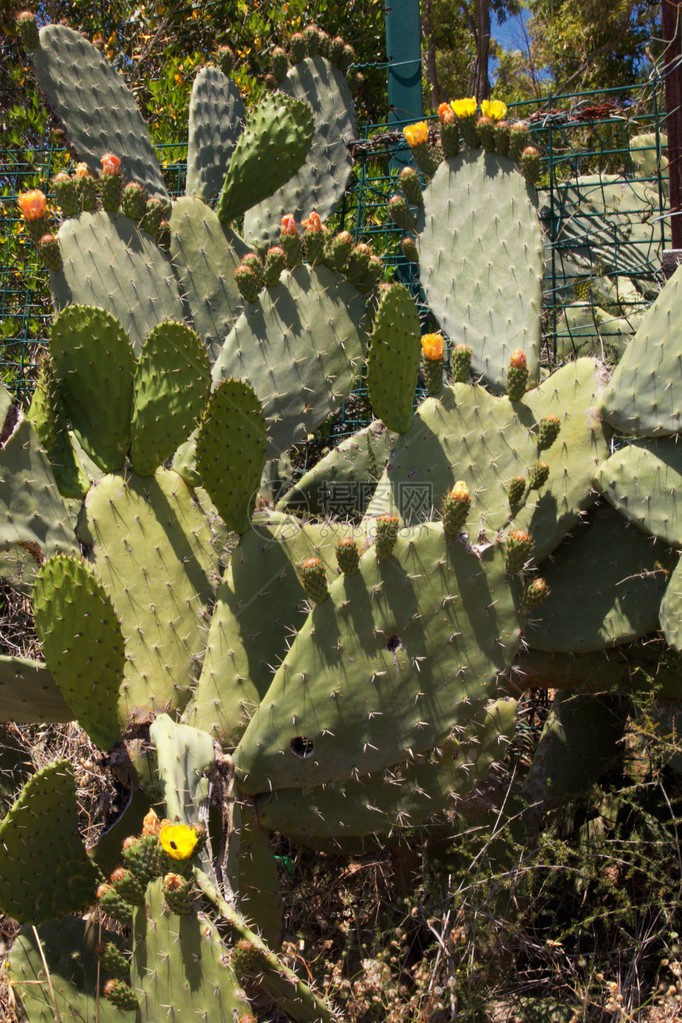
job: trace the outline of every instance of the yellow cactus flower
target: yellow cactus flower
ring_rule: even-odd
[[[403,131],[404,136],[411,149],[428,142],[428,135],[429,131],[427,122],[421,121],[405,127]]]
[[[159,841],[165,852],[172,858],[178,860],[185,860],[193,856],[199,837],[193,827],[180,823],[172,823],[165,819],[161,824],[159,832]]]
[[[507,113],[507,106],[502,100],[484,100],[481,104],[481,111],[482,115],[487,117],[496,122],[504,119]]]
[[[457,481],[451,490],[449,495],[452,500],[460,502],[465,502],[470,500],[470,495],[467,483],[464,481]]]
[[[46,198],[43,192],[37,189],[22,193],[18,198],[18,202],[24,219],[29,222],[42,219],[46,215],[47,209],[47,203]]]
[[[76,167],[75,174],[76,178],[81,178],[91,176],[87,165],[85,162],[79,162]]]
[[[444,338],[439,334],[434,333],[422,335],[421,341],[422,351],[424,358],[430,361],[438,361],[442,360],[444,351]]]
[[[469,97],[451,101],[451,106],[456,116],[461,119],[475,115],[477,108],[477,101],[475,97]]]

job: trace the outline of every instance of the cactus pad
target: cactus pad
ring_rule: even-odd
[[[679,496],[682,491],[682,449],[676,439],[661,438],[660,440],[640,440],[621,448],[602,464],[599,480],[601,490],[606,498],[619,513],[635,525],[677,547],[682,546],[682,519],[679,506]]]
[[[1,656],[0,661],[0,722],[64,722],[73,720],[74,712],[66,702],[50,671],[44,663],[21,657]]]
[[[208,780],[205,775],[215,763],[215,754],[212,739],[207,733],[173,721],[169,716],[164,714],[157,717],[150,729],[150,740],[156,748],[159,780],[168,818],[172,821],[178,820],[189,825],[203,823],[200,813],[201,808],[207,811],[208,791]]]
[[[241,96],[235,83],[216,67],[205,67],[200,70],[194,81],[190,99],[186,194],[208,202],[214,200],[221,189],[232,153],[243,128],[245,112]]]
[[[419,316],[414,300],[407,288],[400,284],[392,284],[381,293],[372,331],[367,366],[367,383],[370,399],[374,413],[389,429],[404,434],[410,427],[419,367],[420,345],[419,339],[420,331]]]

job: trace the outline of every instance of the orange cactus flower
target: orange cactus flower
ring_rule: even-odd
[[[425,334],[421,339],[422,352],[425,359],[432,361],[439,361],[443,359],[444,347],[444,339],[441,334]]]
[[[454,112],[451,107],[446,101],[440,104],[438,111],[438,116],[441,123],[448,125],[454,124],[456,120]]]
[[[527,359],[525,354],[522,349],[516,349],[512,354],[510,358],[510,366],[516,368],[527,368]]]
[[[319,233],[322,229],[322,223],[319,215],[316,211],[312,211],[306,219],[302,221],[303,227],[307,230],[314,233]]]
[[[36,189],[24,193],[19,196],[18,201],[24,219],[28,222],[39,220],[45,216],[47,211],[47,203],[46,198],[43,192]]]
[[[119,158],[112,153],[106,153],[101,158],[102,172],[105,174],[116,174],[120,172],[120,166],[121,162]]]
[[[428,136],[429,132],[427,122],[421,121],[405,127],[403,133],[408,145],[412,148],[422,145],[428,142]]]
[[[470,495],[467,483],[464,481],[457,481],[451,490],[449,495],[452,500],[460,502],[466,502],[470,500]]]
[[[78,163],[75,172],[75,178],[81,178],[89,176],[89,170],[87,165],[84,161],[80,163]]]
[[[281,234],[293,236],[298,234],[298,228],[294,216],[290,214],[284,215],[281,220]]]

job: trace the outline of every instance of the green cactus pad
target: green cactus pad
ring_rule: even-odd
[[[352,519],[363,515],[375,490],[378,478],[387,464],[392,444],[397,437],[377,421],[342,441],[301,477],[295,485],[281,497],[276,507],[282,511],[305,511],[314,515],[325,515],[330,514],[342,519]]]
[[[206,775],[215,763],[213,740],[206,732],[175,722],[164,713],[156,718],[150,729],[150,740],[156,749],[159,780],[168,818],[172,821],[178,820],[189,825],[203,823],[202,810],[208,813],[209,784]]]
[[[653,543],[650,537],[633,527],[606,505],[585,524],[578,526],[572,535],[554,553],[552,561],[541,564],[540,569],[550,588],[551,593],[535,612],[525,634],[530,647],[548,651],[582,652],[599,650],[629,641],[657,629],[659,605],[671,573],[677,562],[677,553],[662,543]]]
[[[346,780],[356,773],[367,774],[403,761],[410,755],[431,749],[494,694],[497,675],[512,659],[519,643],[519,628],[499,546],[489,548],[481,560],[462,543],[448,540],[437,522],[402,530],[391,558],[379,560],[372,548],[361,558],[359,572],[333,581],[328,600],[314,608],[298,634],[235,752],[238,783],[248,793]]]
[[[129,339],[120,323],[112,314],[101,308],[76,305],[63,310],[52,323],[50,350],[68,417],[83,448],[103,471],[116,471],[123,466],[130,443],[130,421],[133,398],[133,375],[135,371],[135,360]]]
[[[667,641],[672,648],[678,651],[682,651],[682,570],[678,563],[671,575],[670,580],[660,606],[660,622]]]
[[[213,393],[202,417],[197,436],[196,453],[197,468],[205,488],[226,524],[240,534],[248,530],[265,463],[266,451],[266,431],[262,405],[249,385],[239,380],[229,379],[223,381]]]
[[[22,1006],[30,1023],[55,1023],[55,1012],[59,1011],[62,1022],[95,1023],[130,1023],[134,1018],[130,1013],[119,1009],[98,995],[98,960],[95,947],[101,942],[121,943],[118,936],[102,927],[96,919],[70,919],[51,921],[35,929],[25,926],[13,943],[9,958],[10,983]]]
[[[237,85],[216,67],[205,67],[200,70],[192,85],[189,110],[189,136],[187,156],[187,171],[186,194],[208,202],[216,198],[222,186],[233,150],[242,131],[245,115],[244,105]]]
[[[133,222],[122,214],[113,215],[101,211],[94,213],[84,213],[63,223],[58,231],[63,260],[63,270],[51,273],[51,286],[54,306],[58,310],[73,304],[97,306],[110,312],[120,321],[137,353],[150,330],[158,323],[167,319],[183,320],[183,311],[175,277],[168,261],[148,234],[137,229]]]
[[[154,327],[145,341],[135,368],[133,405],[131,427],[131,462],[138,475],[150,475],[168,458],[193,430],[210,393],[211,376],[208,355],[200,337],[185,324],[167,321]]]
[[[602,464],[599,480],[600,487],[605,497],[619,513],[635,525],[677,547],[682,547],[682,518],[678,505],[679,495],[682,491],[682,449],[676,439],[661,438],[660,440],[641,440],[621,448]]]
[[[471,346],[473,370],[496,390],[504,390],[510,357],[517,348],[526,353],[530,382],[537,380],[539,368],[540,318],[543,271],[543,249],[540,223],[526,184],[511,160],[488,153],[467,152],[443,162],[424,193],[424,229],[418,240],[421,280],[430,307],[440,325],[453,341]]]
[[[171,256],[181,291],[187,303],[195,328],[206,344],[212,363],[217,358],[225,338],[243,307],[243,302],[234,278],[234,272],[239,264],[239,258],[224,227],[211,209],[198,199],[186,196],[174,202],[170,220],[171,230]]]
[[[47,357],[43,363],[27,416],[47,454],[61,495],[66,498],[83,499],[89,486],[89,481],[71,442],[66,414],[51,358]]]
[[[326,221],[341,199],[349,181],[353,163],[346,144],[357,137],[357,127],[352,96],[342,73],[323,57],[317,56],[306,59],[292,67],[279,87],[281,91],[311,106],[314,116],[314,132],[309,151],[302,166],[269,198],[247,211],[244,229],[245,237],[258,246],[278,240],[281,216],[292,213],[299,224],[313,209]]]
[[[0,545],[22,545],[38,563],[45,557],[59,553],[78,553],[78,548],[66,506],[60,497],[56,481],[50,464],[29,421],[23,419],[0,452]]]
[[[92,550],[90,555],[121,624],[126,641],[125,677],[121,688],[120,712],[128,718],[147,720],[151,711],[181,708],[186,703],[196,668],[195,659],[204,647],[204,610],[213,593],[209,574],[215,562],[208,522],[181,478],[172,471],[158,470],[154,477],[141,478],[130,474],[107,475],[88,493],[77,531],[82,541]]]
[[[259,821],[254,806],[248,803],[236,801],[233,809],[232,830],[229,837],[227,866],[226,871],[232,890],[235,894],[239,911],[254,925],[265,941],[272,947],[280,945],[282,928],[278,870],[277,863],[268,830],[264,830]]]
[[[301,167],[310,148],[314,130],[313,113],[307,104],[281,93],[277,93],[265,98],[253,111],[232,153],[216,209],[218,217],[223,223],[229,223],[242,215],[246,210],[270,196]]]
[[[391,769],[333,786],[304,789],[286,789],[256,797],[256,807],[261,826],[288,834],[333,838],[359,837],[418,826],[471,791],[475,784],[485,780],[493,763],[504,760],[506,747],[513,736],[516,723],[516,700],[498,700],[486,707],[473,709],[470,718],[456,734],[440,743],[436,753],[429,751]]]
[[[382,291],[371,334],[367,366],[367,384],[374,414],[390,429],[398,433],[405,433],[410,427],[420,359],[420,323],[416,304],[407,288],[400,284],[393,284]]]
[[[39,45],[31,55],[38,84],[46,95],[52,111],[65,125],[68,138],[80,160],[85,161],[93,174],[101,170],[100,159],[105,153],[112,152],[121,159],[123,177],[140,182],[150,194],[168,197],[165,183],[145,124],[133,97],[122,79],[95,47],[78,32],[57,23],[41,28]]]
[[[238,1019],[246,1014],[248,1007],[233,972],[224,962],[226,950],[212,921],[202,913],[179,916],[164,910],[163,884],[160,878],[148,887],[144,906],[136,910],[133,923],[133,958],[131,966],[131,985],[139,1000],[141,1017],[145,1022],[164,1018],[179,1020],[210,1019],[220,1023]]]
[[[351,389],[364,355],[365,304],[359,292],[338,274],[323,266],[313,269],[299,265],[292,271],[285,271],[279,283],[262,294],[259,301],[249,306],[236,322],[213,369],[214,385],[230,376],[251,382],[264,408],[269,435],[269,456],[275,456],[312,432],[337,408]]]
[[[603,395],[602,403],[603,413],[609,423],[622,432],[642,436],[653,436],[679,433],[682,429],[682,408],[679,403],[682,392],[682,268],[678,268],[652,306],[648,308],[634,337],[630,342]]]
[[[97,869],[87,856],[78,829],[76,792],[72,769],[68,761],[58,761],[36,773],[24,787],[17,801],[0,824],[0,846],[3,850],[3,868],[0,874],[0,907],[4,913],[20,922],[38,923],[84,909],[92,903],[98,876]]]
[[[66,702],[46,664],[23,657],[1,656],[0,661],[0,722],[66,722],[73,720],[74,712]]]
[[[47,560],[36,575],[33,600],[36,626],[48,667],[75,717],[97,745],[108,751],[118,741],[121,731],[118,719],[119,688],[123,680],[125,658],[124,641],[120,624],[100,583],[84,562],[70,557],[58,556]]]

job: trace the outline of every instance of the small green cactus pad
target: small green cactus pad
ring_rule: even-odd
[[[224,223],[229,223],[239,217],[248,209],[269,196],[299,170],[305,159],[311,144],[314,129],[313,112],[307,104],[280,92],[267,97],[253,111],[232,153],[216,209],[219,219]]]
[[[580,694],[558,691],[555,697],[524,785],[524,793],[529,800],[542,803],[559,801],[585,792],[617,758],[627,718],[626,700],[617,695],[600,695]]]
[[[335,410],[350,391],[364,356],[366,308],[361,294],[338,274],[323,266],[312,269],[302,265],[283,273],[279,284],[265,290],[258,302],[251,304],[237,320],[213,369],[214,385],[229,377],[245,379],[252,383],[264,407],[269,436],[269,456],[274,456],[310,434]]]
[[[599,477],[599,485],[605,497],[619,513],[635,525],[677,547],[682,546],[682,518],[679,507],[679,496],[682,491],[682,448],[676,439],[661,438],[660,440],[640,440],[619,449],[607,460],[603,462]]]
[[[112,152],[121,159],[121,168],[124,178],[139,181],[150,194],[168,197],[165,183],[145,124],[133,97],[122,79],[100,53],[80,33],[55,23],[41,28],[39,45],[31,55],[38,84],[45,94],[52,111],[65,125],[68,138],[79,159],[85,161],[93,174],[101,170],[100,159],[105,153]]]
[[[0,824],[0,847],[3,851],[0,879],[0,907],[5,914],[22,923],[38,923],[84,909],[92,903],[98,875],[98,871],[87,855],[78,831],[76,792],[72,769],[68,761],[58,761],[36,773],[24,787],[17,801]]]
[[[103,477],[87,496],[78,526],[79,537],[88,547],[126,638],[125,676],[121,689],[120,712],[124,717],[147,720],[150,712],[183,707],[188,699],[192,679],[196,672],[195,659],[204,648],[204,610],[213,593],[209,575],[214,563],[209,524],[181,478],[172,471],[158,470],[154,477],[141,478],[127,473]]]
[[[443,162],[424,193],[424,229],[418,240],[421,280],[430,307],[441,327],[455,343],[464,342],[473,349],[472,362],[474,373],[479,374],[496,390],[504,390],[510,357],[517,348],[525,351],[531,385],[538,377],[543,268],[543,249],[540,223],[526,183],[510,159],[478,151],[469,151]]]
[[[217,358],[225,338],[243,307],[243,302],[234,278],[234,272],[239,264],[239,258],[224,228],[213,211],[197,198],[185,197],[174,201],[170,220],[171,230],[171,255],[181,292],[187,303],[195,328],[206,344],[211,362]]]
[[[672,648],[678,651],[682,651],[682,570],[678,563],[671,575],[669,583],[660,606],[660,622],[667,641]]]
[[[438,751],[421,754],[391,769],[333,786],[304,789],[286,789],[256,797],[256,807],[261,826],[273,830],[311,837],[356,837],[419,826],[432,816],[442,812],[459,798],[469,793],[476,783],[485,780],[493,763],[504,759],[506,747],[513,736],[516,723],[516,700],[497,700],[484,708],[472,708],[471,716],[456,733],[439,744]]]
[[[102,585],[84,562],[72,557],[56,556],[46,561],[36,575],[33,600],[36,627],[47,665],[73,714],[94,742],[106,751],[119,740],[121,730],[118,719],[119,688],[123,680],[125,658],[124,641],[120,625]]]
[[[141,1018],[146,1021],[168,1020],[174,1022],[204,1019],[220,1023],[230,1023],[246,1014],[248,1007],[233,972],[225,963],[226,949],[213,922],[202,913],[179,916],[165,910],[162,883],[160,879],[148,886],[144,905],[135,911],[133,926],[133,958],[131,966],[131,985],[139,999]]]
[[[98,306],[111,312],[121,323],[137,353],[150,330],[165,319],[183,320],[183,313],[177,283],[169,262],[146,232],[138,230],[132,221],[122,214],[113,215],[100,211],[95,213],[82,213],[79,217],[66,220],[60,227],[59,237],[63,260],[63,269],[50,274],[53,302],[56,310],[75,304]]]
[[[65,498],[83,499],[90,483],[74,450],[69,434],[67,418],[51,358],[48,356],[43,362],[27,415],[50,461],[60,493]]]
[[[0,382],[0,432],[4,426],[5,422],[13,404],[13,396],[4,385]]]
[[[193,430],[210,393],[211,376],[208,356],[202,340],[193,330],[182,323],[167,321],[152,329],[143,346],[135,369],[133,405],[131,427],[131,460],[135,471],[140,475],[150,475],[168,458]]]
[[[542,488],[527,495],[525,505],[514,518],[515,527],[530,531],[534,539],[536,561],[549,555],[578,521],[580,513],[592,505],[596,496],[595,481],[600,463],[608,456],[609,429],[602,421],[598,410],[602,385],[601,379],[602,367],[596,359],[582,358],[558,369],[538,387],[526,393],[523,402],[532,412],[536,422],[552,414],[560,419],[561,428],[557,438],[550,448],[542,451],[542,460],[549,465],[549,478]]]
[[[0,722],[66,722],[73,720],[74,712],[65,701],[51,673],[44,663],[22,657],[2,656],[0,660]]]
[[[98,961],[95,949],[99,942],[121,942],[117,935],[104,929],[96,919],[69,918],[61,921],[51,921],[35,929],[25,926],[13,943],[9,957],[10,983],[30,1023],[55,1023],[57,1010],[63,1023],[70,1021],[81,1023],[130,1023],[134,1020],[130,1013],[117,1008],[98,994]]]
[[[363,515],[375,490],[378,478],[387,464],[392,444],[397,437],[377,421],[342,441],[302,476],[294,486],[284,494],[277,504],[278,510],[289,511],[303,510],[315,515],[332,514],[343,519],[354,519]]]
[[[45,557],[58,553],[78,553],[78,548],[66,506],[60,497],[56,481],[50,464],[29,421],[24,419],[19,424],[0,453],[0,545],[22,545],[39,562]]]
[[[682,268],[678,268],[654,302],[645,313],[640,326],[625,352],[604,392],[602,402],[603,414],[610,424],[622,432],[642,436],[653,436],[679,433],[682,429],[682,408],[679,403],[682,390]]]
[[[357,127],[352,96],[342,73],[322,56],[306,58],[291,68],[279,87],[281,91],[309,104],[314,114],[314,132],[308,154],[301,168],[267,199],[246,212],[244,231],[246,238],[258,246],[274,242],[279,238],[280,222],[282,215],[293,214],[299,223],[314,210],[326,221],[341,199],[348,183],[353,164],[346,144],[357,137]]]
[[[407,288],[399,283],[395,283],[382,290],[371,334],[367,366],[367,383],[370,400],[374,413],[389,429],[398,433],[405,433],[410,427],[420,359],[420,323],[416,304]]]
[[[512,659],[519,643],[519,628],[500,547],[489,548],[481,559],[461,543],[448,540],[437,522],[402,530],[390,559],[379,560],[372,548],[361,558],[359,572],[333,581],[328,599],[313,609],[278,671],[234,754],[240,788],[249,793],[346,780],[356,773],[367,774],[406,760],[407,755],[431,749],[494,694],[497,675]]]
[[[206,773],[213,767],[215,760],[213,740],[207,733],[173,721],[167,714],[157,716],[150,729],[150,740],[156,749],[159,780],[168,818],[172,821],[178,820],[189,825],[203,823],[202,810],[207,814],[209,787]]]
[[[218,591],[199,683],[184,716],[188,723],[206,731],[228,748],[237,744],[255,710],[269,688],[276,667],[286,654],[291,636],[304,624],[306,616],[306,596],[296,567],[307,557],[318,556],[325,564],[329,583],[336,577],[335,545],[338,539],[351,533],[352,527],[337,523],[305,524],[293,517],[277,513],[259,512],[231,557]]]
[[[196,454],[197,468],[205,488],[226,524],[240,534],[248,530],[265,463],[266,451],[266,432],[263,408],[252,388],[241,380],[229,379],[222,381],[213,393],[202,417],[197,435]]]
[[[641,691],[649,693],[654,678],[656,696],[665,699],[682,700],[682,676],[680,660],[672,655],[666,644],[653,644],[646,638],[639,642],[601,651],[578,654],[549,652],[527,649],[520,653],[512,673],[514,692],[524,691],[529,688],[563,689],[594,694],[612,691],[619,691],[626,694]]]
[[[130,421],[133,398],[133,377],[135,370],[135,360],[129,338],[117,318],[104,309],[91,306],[74,305],[63,310],[52,323],[50,350],[68,417],[83,448],[103,471],[116,471],[123,466],[130,443]]]
[[[277,860],[270,842],[270,832],[262,828],[252,803],[236,801],[233,809],[232,830],[229,836],[227,866],[226,871],[231,889],[236,896],[238,909],[271,947],[277,947],[281,941],[282,924]]]
[[[606,505],[593,515],[588,523],[580,525],[554,553],[553,560],[542,564],[540,569],[550,588],[550,594],[535,612],[526,632],[527,643],[534,648],[549,651],[581,652],[599,650],[629,641],[657,629],[659,605],[671,573],[677,562],[677,553],[662,543],[654,544],[649,536],[632,526]]]
[[[186,194],[200,199],[208,203],[215,199],[221,189],[232,153],[243,128],[245,113],[243,102],[236,84],[217,67],[205,67],[200,70],[193,83],[190,99]]]

